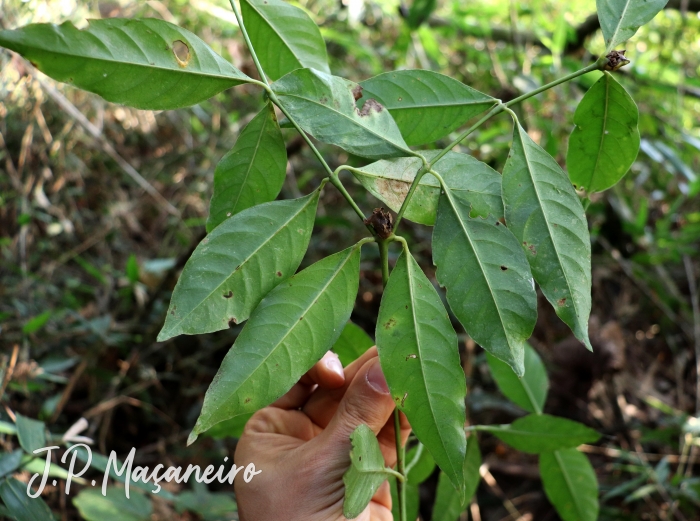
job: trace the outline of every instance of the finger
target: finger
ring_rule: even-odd
[[[345,368],[345,384],[341,387],[331,390],[320,389],[315,392],[303,406],[303,410],[311,419],[316,424],[323,428],[325,428],[335,414],[339,403],[345,394],[352,381],[357,373],[367,361],[377,357],[377,351],[376,347],[372,347]]]
[[[342,366],[337,355],[329,351],[324,355],[322,359],[318,362],[284,395],[270,406],[282,409],[297,409],[306,403],[307,400],[312,393],[315,385],[317,385],[321,388],[332,389],[342,386],[345,382],[345,375]]]
[[[333,353],[332,351],[328,351],[319,362],[318,362],[300,379],[300,383],[308,385],[318,384],[320,388],[333,389],[343,386],[345,382],[345,373],[341,363],[337,354]]]
[[[379,360],[376,356],[370,360],[359,369],[338,406],[335,414],[328,425],[323,435],[345,442],[356,427],[365,423],[375,434],[379,433],[391,415],[394,408],[394,403],[380,365]]]

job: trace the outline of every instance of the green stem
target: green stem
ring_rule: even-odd
[[[380,257],[382,276],[383,285],[385,288],[388,281],[389,276],[388,253],[388,247],[389,239],[379,239],[378,242]]]
[[[504,111],[508,111],[510,107],[540,93],[592,71],[603,69],[608,62],[607,58],[603,57],[592,64],[575,72],[558,79],[530,92],[524,94],[506,103],[500,102],[495,106],[484,116],[473,125],[462,133],[444,149],[429,162],[425,163],[416,174],[407,194],[397,215],[394,228],[397,228],[410,201],[423,175],[429,171],[434,165],[450,151],[490,118]]]
[[[405,467],[405,450],[401,440],[400,417],[400,413],[398,408],[394,408],[394,417],[395,439],[397,455],[397,469],[398,473],[405,477],[406,476]],[[399,504],[399,521],[408,521],[406,507],[406,492],[405,481],[401,480],[397,480],[397,493]]]
[[[253,46],[246,29],[240,12],[234,0],[229,0],[231,6],[238,23],[248,49],[251,54],[253,60],[262,82],[269,88],[269,84],[263,69],[256,54]]]
[[[387,474],[394,476],[398,481],[402,483],[405,482],[406,478],[404,475],[390,468],[386,467],[385,466],[384,472]]]

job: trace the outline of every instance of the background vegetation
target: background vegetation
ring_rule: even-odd
[[[2,372],[0,422],[8,426],[15,414],[42,419],[57,436],[84,416],[97,450],[123,455],[136,446],[138,464],[217,464],[235,448],[235,438],[203,439],[189,449],[184,446],[210,381],[240,329],[156,343],[173,285],[186,259],[204,235],[214,167],[259,106],[258,91],[244,85],[189,109],[156,113],[124,108],[46,78],[15,54],[0,51],[0,368]],[[590,328],[594,354],[587,353],[541,297],[538,324],[531,342],[548,367],[552,383],[545,411],[586,423],[605,435],[595,446],[584,446],[594,465],[601,488],[601,519],[697,519],[700,506],[699,441],[700,269],[700,1],[674,1],[627,44],[630,63],[617,77],[639,105],[642,148],[630,174],[613,189],[593,197],[588,212],[593,241],[593,308]],[[395,68],[422,68],[443,72],[504,101],[588,64],[605,47],[594,17],[595,1],[416,1],[413,10],[395,1],[300,1],[321,27],[334,73],[358,81]],[[28,23],[73,21],[80,28],[93,17],[158,17],[188,28],[249,76],[257,77],[225,0],[79,1],[0,0],[0,25],[11,29]],[[523,455],[483,432],[479,437],[484,459],[471,519],[558,520],[542,491],[534,456]],[[517,112],[528,133],[563,164],[575,106],[596,77],[593,73],[518,105]],[[462,361],[468,377],[468,415],[475,424],[505,423],[525,413],[499,394],[482,350],[462,333]],[[367,235],[336,191],[327,187],[320,201],[316,228],[302,268]],[[178,500],[153,499],[152,519],[235,519],[228,490],[192,489],[191,485],[179,491]],[[511,120],[501,115],[484,125],[459,147],[500,171],[509,149]],[[307,194],[323,175],[307,146],[287,129],[289,161],[282,197]],[[383,284],[373,248],[366,248],[353,321],[372,333]],[[404,222],[416,260],[432,275],[430,229]],[[48,487],[44,498],[61,519],[78,519],[87,512],[64,495],[59,487]],[[421,517],[429,520],[438,474],[421,485]],[[331,167],[366,162],[319,143]],[[380,204],[348,178],[347,186],[365,212]],[[4,452],[16,450],[15,438],[0,433]],[[26,481],[30,473],[25,466],[18,476]]]

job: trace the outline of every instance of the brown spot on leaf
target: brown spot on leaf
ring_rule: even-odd
[[[500,268],[503,271],[507,271],[508,268],[504,265],[501,265]]]
[[[564,306],[566,304],[567,298],[566,297],[559,299],[557,302],[558,306]]]
[[[229,319],[228,324],[229,327],[232,327],[237,324],[237,321],[235,317],[233,317]]]
[[[251,401],[251,397],[250,399],[249,397],[245,399],[244,402],[245,403],[249,403]]]
[[[276,274],[279,278],[280,277],[282,276],[282,272],[281,271],[277,271]]]
[[[371,115],[372,111],[379,113],[383,111],[384,107],[378,102],[374,99],[370,97],[365,103],[361,110],[358,110],[358,114],[362,117],[366,117]]]
[[[396,320],[393,318],[389,319],[384,325],[384,329],[389,329],[395,326],[396,324]]]
[[[352,89],[352,93],[355,101],[358,101],[363,95],[363,88],[362,86],[358,84]]]
[[[530,244],[528,247],[528,249],[532,254],[534,256],[538,255],[537,254],[536,248],[534,244]]]
[[[190,60],[191,55],[189,47],[186,43],[180,40],[173,41],[172,51],[177,61],[179,66],[183,68],[187,66]]]
[[[227,299],[228,299],[232,298],[233,294],[234,293],[230,290],[229,289],[228,293],[224,293],[223,297]]]

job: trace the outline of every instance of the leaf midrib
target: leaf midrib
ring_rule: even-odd
[[[28,47],[47,54],[57,56],[64,56],[76,59],[81,59],[100,62],[143,68],[149,70],[164,71],[177,74],[199,76],[219,79],[234,80],[243,82],[247,82],[251,79],[244,75],[240,76],[233,76],[210,73],[203,71],[195,71],[184,68],[171,68],[160,66],[127,61],[120,61],[112,59],[82,55],[68,52],[62,52],[51,50],[36,46],[26,46]]]
[[[308,206],[315,197],[311,197],[306,204],[301,207],[298,212],[292,214],[292,216],[286,221],[271,235],[252,252],[239,264],[239,267],[243,267],[246,263],[283,230],[287,227],[288,224],[302,213]],[[171,331],[181,324],[196,310],[215,293],[238,272],[243,272],[239,269],[233,271],[218,285],[180,320],[174,326],[170,331]]]
[[[530,165],[530,161],[522,135],[523,130],[518,124],[518,135],[520,140],[527,169],[534,190],[537,198],[538,205],[545,221],[549,237],[556,255],[557,261],[565,278],[568,291],[572,301],[579,328],[581,327],[581,322],[576,298],[575,298],[568,274],[564,268],[558,246],[554,238],[554,234],[547,215],[542,204],[542,199]]]
[[[486,104],[493,105],[493,101],[489,100],[483,100],[481,101],[475,101],[464,103],[465,102],[460,102],[441,104],[428,104],[405,106],[390,106],[387,104],[383,105],[389,110],[392,111],[413,110],[417,109],[444,108],[468,106]]]
[[[512,355],[513,355],[513,348],[508,334],[505,329],[500,308],[496,300],[495,295],[491,286],[490,280],[486,273],[485,269],[469,234],[461,218],[461,216],[452,199],[451,193],[451,189],[445,189],[445,194],[456,217],[461,229],[466,237],[473,252],[483,276],[487,284],[491,298],[497,311],[500,325],[507,343]]]
[[[434,425],[437,427],[439,425],[437,417],[434,410],[432,393],[428,392],[428,388],[426,382],[424,367],[423,365],[424,361],[420,338],[420,327],[416,315],[416,311],[413,282],[414,278],[412,274],[412,257],[409,257],[407,252],[403,252],[406,257],[408,279],[409,293],[411,308],[411,316],[413,321],[414,329],[416,333],[416,346],[419,354],[421,378],[429,406]],[[444,453],[448,458],[454,474],[459,475],[453,465],[452,458],[449,457],[449,453],[439,429],[437,429],[438,436],[440,440]]]
[[[383,135],[376,132],[370,128],[361,124],[356,120],[346,114],[312,99],[295,94],[285,93],[280,95],[280,97],[287,97],[300,99],[330,111],[344,118],[353,124],[352,125],[360,128],[368,132],[382,141],[390,144],[403,152],[407,152],[411,156],[415,157],[416,153],[409,149],[404,147]],[[367,146],[366,144],[363,148]]]
[[[553,454],[560,468],[562,474],[566,483],[569,493],[573,500],[576,510],[577,514],[583,519],[583,515],[581,514],[585,512],[579,503],[579,495],[574,492],[573,484],[566,470],[566,467],[563,463],[560,456],[559,451],[553,451]]]
[[[249,372],[248,377],[242,380],[240,383],[232,392],[228,393],[228,399],[232,398],[257,372],[278,349],[284,342],[289,335],[298,325],[300,321],[295,320],[293,325],[287,331],[281,339],[277,341],[275,345],[270,350],[268,354],[257,364],[253,370]],[[338,274],[345,266],[349,260],[355,253],[357,246],[354,246],[343,261],[339,265],[321,289],[317,293],[309,304],[301,314],[302,317],[306,315],[311,308],[315,305],[321,296],[336,278]]]
[[[629,6],[632,0],[627,0],[625,5],[614,31],[609,40],[608,45],[608,50],[615,45],[614,43],[619,33],[624,19]]]
[[[604,107],[603,124],[600,141],[599,150],[595,162],[589,185],[592,190],[598,169],[598,165],[600,160],[605,140],[605,133],[607,128],[608,118],[610,87],[610,82],[611,76],[604,72],[605,84],[605,96]]]

